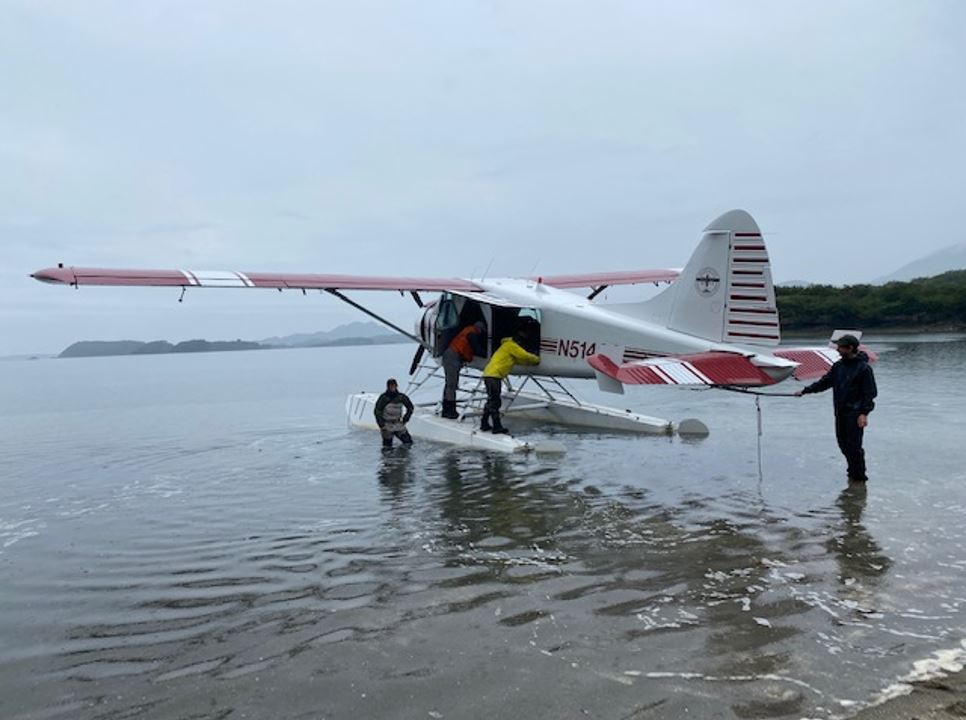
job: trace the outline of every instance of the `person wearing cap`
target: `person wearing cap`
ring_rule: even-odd
[[[495,434],[507,433],[506,428],[502,425],[499,410],[502,404],[502,383],[512,370],[515,364],[536,365],[540,362],[539,356],[527,351],[523,346],[532,334],[532,325],[523,323],[513,338],[503,338],[500,346],[493,354],[483,371],[483,379],[487,394],[487,400],[484,406],[480,426],[480,431],[490,431]]]
[[[445,381],[443,393],[441,417],[455,419],[459,417],[456,407],[456,394],[458,386],[460,371],[463,365],[472,361],[475,356],[481,356],[485,354],[484,346],[485,342],[485,326],[482,321],[478,321],[462,329],[449,344],[442,356],[442,365],[445,376]]]
[[[859,349],[859,341],[854,335],[844,334],[835,341],[840,358],[822,378],[797,392],[797,396],[822,392],[832,387],[836,436],[839,447],[847,462],[848,478],[850,482],[864,482],[868,480],[863,445],[864,430],[868,424],[868,416],[874,408],[877,389],[873,371],[868,362],[868,355]]]
[[[412,439],[407,430],[406,425],[411,417],[414,409],[413,404],[406,394],[399,392],[397,380],[391,378],[386,381],[386,391],[380,395],[376,402],[374,412],[375,418],[381,432],[384,450],[393,446],[393,438],[397,437],[405,445],[412,445]]]

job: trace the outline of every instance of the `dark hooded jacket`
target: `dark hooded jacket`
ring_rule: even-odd
[[[832,388],[835,413],[840,414],[846,413],[869,414],[875,407],[874,399],[878,393],[872,369],[868,362],[868,355],[860,350],[855,358],[843,358],[836,362],[823,377],[803,389],[803,394],[816,393]]]

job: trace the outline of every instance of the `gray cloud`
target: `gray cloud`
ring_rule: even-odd
[[[957,218],[964,179],[966,6],[956,2],[725,3],[546,2],[277,3],[244,7],[229,2],[65,3],[13,0],[3,4],[0,44],[0,353],[57,350],[77,338],[256,337],[317,329],[354,317],[330,298],[280,300],[278,293],[217,293],[172,309],[168,296],[148,290],[71,292],[30,282],[27,273],[53,263],[429,275],[510,274],[681,265],[709,219],[735,206],[750,210],[768,235],[776,278],[856,282],[882,275],[915,258],[962,239]],[[389,296],[375,302],[407,324],[411,305]]]

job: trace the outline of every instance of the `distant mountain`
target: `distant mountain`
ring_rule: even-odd
[[[324,341],[318,341],[295,347],[334,347],[391,344],[404,344],[413,342],[410,338],[397,334],[388,334],[370,337],[348,337]]]
[[[405,342],[410,341],[395,333],[389,331],[383,326],[373,322],[355,321],[337,327],[331,330],[312,333],[301,333],[278,337],[272,337],[259,341],[263,344],[279,347],[313,347],[337,345],[374,344]]]
[[[890,274],[873,280],[871,284],[882,284],[895,281],[907,281],[921,277],[932,277],[951,270],[966,269],[966,242],[946,247],[938,251],[907,264]]]

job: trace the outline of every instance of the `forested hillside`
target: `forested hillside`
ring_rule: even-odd
[[[783,330],[802,330],[836,328],[855,328],[865,330],[873,328],[949,328],[966,329],[966,270],[955,270],[932,277],[918,279],[908,282],[893,282],[883,285],[858,285],[839,287],[820,285],[805,287],[776,287],[777,302]]]

